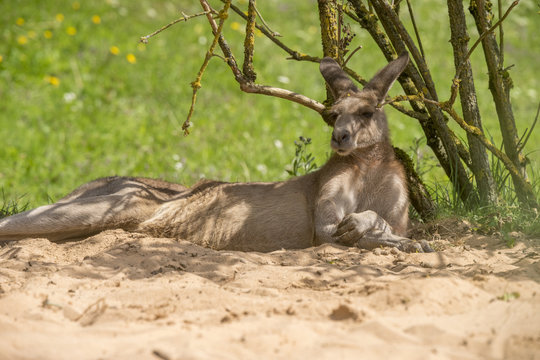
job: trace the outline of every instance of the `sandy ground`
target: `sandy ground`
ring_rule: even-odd
[[[209,250],[183,241],[151,237],[118,231],[109,231],[81,241],[56,244],[41,238],[0,244],[0,359],[361,359],[540,359],[540,240],[520,238],[512,249],[496,238],[475,235],[432,241],[438,252],[427,254],[407,254],[380,248],[372,252],[332,245],[294,251],[278,251],[267,254]]]

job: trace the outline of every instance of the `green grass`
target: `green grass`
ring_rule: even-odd
[[[213,59],[203,79],[190,136],[184,137],[181,130],[191,100],[191,86],[212,38],[205,19],[198,18],[179,24],[150,40],[148,45],[139,45],[137,40],[180,16],[180,11],[190,14],[199,12],[198,2],[150,0],[66,1],[62,0],[46,1],[0,1],[0,100],[0,187],[5,193],[5,202],[21,201],[33,207],[56,200],[84,182],[103,176],[122,175],[157,177],[190,185],[202,177],[233,181],[276,180],[287,178],[286,165],[291,163],[295,150],[294,140],[302,135],[312,139],[311,151],[320,165],[328,155],[330,130],[315,112],[283,100],[241,93],[226,64],[217,58]],[[512,96],[518,126],[522,132],[533,120],[538,102],[538,84],[540,43],[535,26],[538,20],[536,5],[531,2],[521,2],[505,26],[506,64],[516,64],[511,72],[515,86]],[[259,83],[284,87],[322,101],[326,92],[316,64],[286,60],[286,54],[265,38],[256,37],[255,65]],[[272,29],[284,35],[283,41],[300,52],[321,56],[316,1],[269,1],[259,2],[260,10]],[[419,23],[429,63],[442,98],[447,98],[453,67],[446,12],[439,2],[428,1],[416,4],[417,19],[429,19]],[[481,54],[479,50],[473,57],[483,121],[496,142],[500,143],[496,118]],[[367,34],[356,28],[359,32],[351,47],[364,46],[349,64],[365,77],[369,77],[384,64],[382,56]],[[408,150],[422,134],[417,122],[388,109],[394,144]],[[240,18],[232,14],[226,25],[226,35],[240,63],[242,59],[243,28],[235,29]],[[534,131],[526,150],[535,169],[540,162],[540,131]],[[431,184],[445,183],[439,172],[434,169],[424,176]],[[111,52],[111,46],[120,49],[116,55]],[[245,7],[247,1],[237,1],[238,6]],[[471,25],[471,38],[478,36]]]

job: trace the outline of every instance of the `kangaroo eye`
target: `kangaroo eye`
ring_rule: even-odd
[[[374,113],[370,111],[364,111],[366,112],[362,112],[360,115],[363,117],[370,118],[372,117]]]

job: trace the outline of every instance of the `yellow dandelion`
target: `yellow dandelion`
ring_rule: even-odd
[[[56,21],[60,23],[63,22],[64,18],[64,15],[61,13],[57,13],[55,17]]]
[[[136,63],[136,58],[134,54],[130,53],[126,55],[126,58],[129,63],[134,64]]]
[[[30,39],[34,39],[36,36],[37,35],[35,31],[31,30],[29,31],[28,31],[27,35]]]
[[[71,26],[70,26],[66,28],[66,33],[71,36],[72,36],[76,35],[77,31],[75,27]]]
[[[109,50],[110,50],[110,53],[114,55],[118,55],[120,53],[120,49],[116,46],[111,46]]]
[[[24,18],[20,17],[18,19],[17,17],[16,24],[16,25],[21,26],[25,23],[25,22]]]
[[[76,1],[72,3],[72,6],[73,10],[79,10],[81,5],[80,4],[78,1]]]
[[[52,31],[48,30],[45,30],[43,34],[43,36],[47,39],[48,39],[52,38],[53,34]]]
[[[46,76],[45,79],[45,81],[52,85],[56,87],[59,86],[60,82],[60,79],[58,77],[54,76]]]
[[[241,26],[241,24],[239,22],[233,21],[230,26],[231,28],[232,29],[237,31],[240,30]]]
[[[99,24],[101,23],[101,19],[99,15],[93,15],[91,20],[93,20],[91,21],[95,24]]]
[[[17,41],[20,45],[24,45],[28,42],[28,38],[27,37],[23,35],[19,35],[17,39]]]
[[[4,62],[3,61],[3,57],[4,56],[0,55],[0,63]]]

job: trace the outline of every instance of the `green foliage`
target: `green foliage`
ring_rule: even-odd
[[[286,170],[289,175],[296,176],[307,174],[317,169],[317,166],[315,162],[315,159],[312,153],[308,153],[307,147],[311,144],[311,139],[300,136],[298,141],[294,141],[295,147],[295,155],[292,162],[292,170]]]

